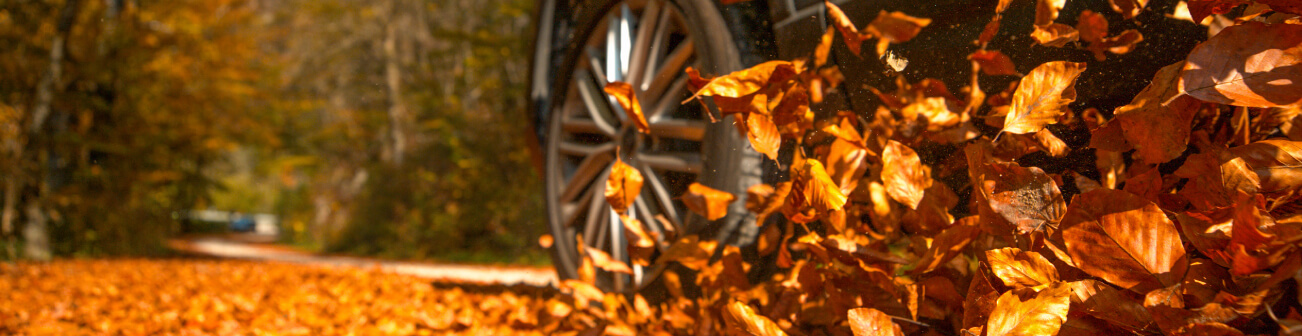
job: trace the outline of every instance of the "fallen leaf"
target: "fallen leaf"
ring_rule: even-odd
[[[733,194],[705,186],[695,182],[688,186],[688,191],[681,198],[688,209],[707,218],[708,220],[713,221],[723,217],[727,214],[728,207],[736,198]]]
[[[1071,296],[1070,287],[1065,284],[1057,283],[1037,293],[1028,288],[1010,290],[999,297],[987,323],[985,330],[989,336],[1019,335],[1056,335],[1058,331],[1066,320]]]
[[[1072,291],[1072,304],[1077,306],[1087,314],[1095,317],[1132,330],[1154,333],[1160,332],[1154,323],[1153,318],[1143,306],[1141,302],[1105,283],[1095,280],[1087,279],[1068,283]]]
[[[1074,197],[1062,221],[1062,233],[1068,252],[1081,270],[1093,276],[1102,278],[1120,287],[1141,293],[1179,283],[1183,278],[1188,262],[1179,234],[1174,225],[1154,203],[1124,191],[1109,189],[1097,189]]]
[[[733,301],[726,306],[725,319],[725,323],[729,324],[729,329],[746,333],[755,336],[783,336],[787,335],[778,325],[768,318],[755,312],[753,308],[746,304],[738,301]]]
[[[1282,140],[1266,140],[1228,149],[1231,154],[1241,159],[1258,177],[1260,185],[1258,191],[1271,197],[1288,197],[1296,195],[1302,190],[1302,142]]]
[[[630,84],[623,82],[610,82],[603,88],[606,92],[615,98],[627,115],[628,119],[633,122],[639,132],[650,134],[650,128],[645,116],[642,111],[642,107],[636,96],[633,88]]]
[[[1015,163],[994,162],[972,168],[979,178],[977,186],[988,203],[991,210],[1013,225],[1018,233],[1027,234],[1044,229],[1045,225],[1056,226],[1062,218],[1067,207],[1055,182],[1039,167],[1022,167]]]
[[[1302,83],[1294,80],[1302,76],[1302,25],[1290,24],[1267,24],[1256,22],[1247,22],[1229,27],[1197,46],[1190,52],[1179,83],[1179,91],[1204,101],[1229,105],[1255,107],[1273,107],[1296,106],[1302,103]]]
[[[1076,79],[1085,69],[1086,64],[1058,61],[1043,64],[1037,67],[1021,80],[1016,92],[1014,93],[1008,114],[1005,118],[1003,132],[1022,134],[1037,132],[1049,124],[1056,123],[1058,118],[1067,111],[1067,105],[1076,99],[1076,92],[1074,87]]]
[[[625,213],[630,205],[632,205],[637,196],[641,193],[641,189],[644,182],[644,178],[638,170],[622,162],[622,160],[616,159],[615,163],[610,169],[610,175],[606,182],[605,193],[605,198],[611,206],[616,212],[621,214]]]
[[[871,308],[854,308],[847,312],[850,328],[855,336],[903,336],[904,334],[898,325],[891,321],[890,316],[878,310]]]
[[[881,176],[887,192],[893,199],[915,210],[923,198],[925,190],[931,186],[932,182],[918,156],[914,150],[894,140],[890,140],[882,153],[882,169]]]
[[[1059,276],[1057,270],[1048,260],[1038,253],[1033,251],[1022,251],[1016,248],[1003,248],[984,251],[985,255],[993,273],[1006,285],[1015,288],[1030,288],[1041,289],[1059,281]]]
[[[935,236],[929,249],[915,264],[914,268],[909,273],[914,274],[920,274],[932,271],[949,261],[965,250],[980,231],[978,224],[980,219],[976,216],[970,216],[958,220]]]
[[[1235,7],[1249,3],[1245,0],[1186,0],[1188,10],[1192,17],[1192,21],[1196,23],[1203,22],[1203,19],[1212,14],[1225,14]]]
[[[1191,131],[1191,122],[1201,103],[1195,99],[1180,95],[1177,84],[1184,61],[1164,67],[1155,74],[1153,80],[1127,105],[1117,108],[1115,112],[1115,121],[1119,126],[1126,141],[1136,149],[1135,156],[1146,163],[1153,164],[1164,163],[1180,156],[1186,149]]]

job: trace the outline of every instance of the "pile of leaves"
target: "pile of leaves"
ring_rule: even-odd
[[[183,334],[258,335],[445,335],[453,334],[542,335],[541,328],[568,314],[570,309],[553,290],[528,287],[431,285],[426,279],[353,268],[327,268],[301,265],[234,261],[182,260],[69,260],[46,263],[0,264],[0,323],[0,335],[92,335],[115,334],[138,335]]]
[[[892,44],[907,42],[930,24],[930,20],[884,11],[862,29],[833,4],[826,4],[831,26],[810,58],[771,62],[710,79],[688,69],[693,98],[712,101],[712,119],[734,123],[755,149],[788,171],[789,181],[754,186],[740,196],[694,184],[682,199],[692,211],[712,219],[722,217],[730,202],[743,202],[764,226],[756,244],[757,255],[774,259],[778,270],[755,279],[755,267],[739,248],[689,235],[668,238],[674,243],[657,254],[643,224],[625,217],[631,260],[638,265],[689,269],[694,278],[666,271],[661,282],[670,296],[652,303],[639,293],[603,293],[592,282],[598,272],[630,273],[629,265],[589,249],[578,279],[563,281],[575,310],[555,332],[614,334],[892,335],[913,334],[982,335],[1091,335],[1102,334],[1183,335],[1302,334],[1298,284],[1302,279],[1302,129],[1297,128],[1302,104],[1302,7],[1291,1],[1190,0],[1170,15],[1210,25],[1211,35],[1182,61],[1162,68],[1130,103],[1112,111],[1067,108],[1077,98],[1075,84],[1088,63],[1050,61],[1020,75],[1007,55],[986,48],[1011,0],[1002,0],[971,54],[971,84],[954,92],[934,78],[911,82],[901,76],[893,91],[872,88],[883,103],[874,110],[820,112],[811,110],[850,76],[826,60],[837,35],[853,53],[872,59],[860,45],[875,40],[878,57],[897,72],[908,64],[885,50]],[[1144,36],[1134,29],[1110,36],[1105,16],[1085,10],[1073,26],[1055,22],[1066,0],[1038,0],[1031,39],[1045,48],[1085,48],[1096,59],[1133,52]],[[640,194],[642,176],[616,165],[607,184],[607,198],[618,213]],[[1059,157],[1083,154],[1097,171],[1083,172],[1038,166],[1019,159],[1032,155]],[[642,119],[636,97],[620,82],[607,87],[634,120]],[[986,93],[978,84],[980,76],[1021,76],[1009,89]],[[1111,0],[1113,10],[1129,20],[1145,9],[1147,0]],[[1059,132],[1089,133],[1088,146],[1070,146]]]

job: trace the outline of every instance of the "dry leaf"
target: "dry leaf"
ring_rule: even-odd
[[[755,312],[753,308],[746,304],[738,301],[733,301],[727,305],[725,315],[725,322],[729,325],[729,329],[744,332],[750,335],[757,336],[783,336],[788,335],[775,323],[766,317]]]
[[[911,148],[890,139],[882,154],[882,168],[881,177],[887,193],[895,200],[915,210],[923,198],[925,190],[931,186],[932,182],[918,156]]]
[[[1156,205],[1149,201],[1124,191],[1108,189],[1097,189],[1077,196],[1069,206],[1062,222],[1062,233],[1067,250],[1080,269],[1091,275],[1102,278],[1115,285],[1141,293],[1179,283],[1183,277],[1188,263],[1183,245],[1174,225]]]
[[[982,73],[988,75],[1018,75],[1014,65],[1009,57],[999,51],[978,50],[968,57],[979,64]]]
[[[632,269],[625,263],[621,261],[613,259],[610,255],[603,251],[593,248],[586,248],[585,250],[590,258],[591,258],[594,266],[601,269],[611,272],[629,274],[633,273]]]
[[[715,189],[696,183],[692,183],[689,187],[687,193],[681,197],[685,205],[692,211],[703,216],[712,221],[724,217],[727,213],[728,207],[736,198],[733,194]]]
[[[878,15],[866,28],[868,33],[875,36],[879,39],[876,51],[878,55],[885,55],[887,46],[892,43],[901,43],[909,41],[913,38],[925,27],[931,23],[931,19],[913,17],[901,12],[887,12],[883,10]]]
[[[1022,251],[1016,248],[1001,248],[1003,249],[986,250],[985,255],[993,273],[1006,285],[1015,288],[1030,288],[1041,289],[1059,281],[1059,276],[1055,267],[1045,258],[1035,251]]]
[[[1063,216],[1067,207],[1057,186],[1051,178],[1038,167],[1022,167],[1014,163],[995,162],[971,168],[978,178],[980,184],[976,186],[989,204],[990,209],[1014,226],[1018,233],[1027,234],[1042,230],[1047,225],[1056,226]]]
[[[847,201],[846,195],[842,194],[838,185],[830,179],[823,166],[819,161],[812,159],[805,159],[792,165],[792,193],[787,197],[790,202],[801,207],[810,207],[820,213],[824,213],[841,210]]]
[[[650,128],[645,116],[642,111],[642,107],[636,96],[633,88],[630,84],[623,82],[612,82],[607,84],[603,90],[615,98],[626,113],[629,120],[633,122],[639,132],[650,134]]]
[[[1070,287],[1065,284],[1057,283],[1037,293],[1029,288],[1017,289],[1006,292],[1000,296],[986,326],[987,335],[992,336],[1019,335],[1056,335],[1058,331],[1066,320],[1071,296]]]
[[[855,336],[903,336],[904,334],[898,325],[891,321],[890,316],[878,310],[871,308],[854,308],[847,312],[850,327]]]
[[[632,205],[637,196],[641,193],[641,189],[644,181],[643,177],[639,171],[618,159],[610,169],[610,175],[606,182],[605,193],[605,197],[607,201],[616,212],[621,214],[626,213],[628,207]]]
[[[1302,25],[1290,24],[1267,24],[1255,22],[1246,22],[1223,29],[1220,33],[1195,47],[1189,55],[1179,83],[1179,91],[1204,101],[1230,105],[1254,107],[1272,107],[1295,106],[1302,104],[1302,83],[1295,80],[1302,77],[1302,33]]]
[[[1127,105],[1117,108],[1114,119],[1119,126],[1126,141],[1136,149],[1134,156],[1148,164],[1160,164],[1179,157],[1186,149],[1190,134],[1190,124],[1201,103],[1196,100],[1179,94],[1176,83],[1179,79],[1180,70],[1185,64],[1181,62],[1164,67],[1158,71],[1148,86],[1142,91]]]
[[[1013,96],[1009,111],[1004,123],[1003,132],[1022,134],[1037,132],[1049,124],[1056,123],[1058,118],[1066,112],[1066,106],[1077,98],[1074,86],[1077,78],[1085,69],[1085,64],[1059,61],[1041,64],[1023,78]]]

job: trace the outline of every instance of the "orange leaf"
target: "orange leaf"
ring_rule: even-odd
[[[827,169],[830,177],[839,187],[842,193],[848,195],[857,187],[869,165],[867,159],[870,155],[869,151],[854,143],[838,137],[829,148]]]
[[[1282,140],[1267,140],[1229,149],[1230,153],[1242,159],[1246,165],[1252,169],[1260,180],[1260,192],[1272,197],[1290,195],[1302,188],[1302,142]]]
[[[1076,99],[1075,81],[1085,69],[1085,63],[1057,61],[1043,64],[1037,67],[1021,80],[1016,92],[1014,93],[1008,114],[1005,118],[1003,132],[1022,134],[1037,132],[1049,124],[1056,123],[1059,116],[1066,112],[1066,106]]]
[[[890,316],[876,309],[868,308],[854,308],[847,312],[849,323],[852,331],[855,336],[903,336],[904,334],[898,325],[891,321]]]
[[[1225,14],[1237,6],[1249,3],[1245,0],[1186,0],[1188,8],[1194,23],[1202,22],[1204,18],[1212,14]]]
[[[980,219],[976,216],[970,216],[958,220],[935,236],[927,253],[915,263],[915,268],[909,273],[914,274],[921,274],[934,270],[958,255],[967,247],[980,231],[978,224]]]
[[[733,194],[708,187],[694,182],[689,187],[687,192],[681,198],[685,205],[692,211],[703,216],[712,221],[724,217],[727,213],[728,207],[736,198]]]
[[[885,55],[886,47],[891,43],[900,43],[909,41],[917,35],[922,29],[931,23],[931,19],[913,17],[898,11],[894,12],[887,12],[883,10],[866,28],[869,33],[876,36],[880,39],[877,46],[877,55]]]
[[[718,97],[739,98],[751,95],[765,88],[772,83],[783,82],[795,76],[797,72],[793,64],[786,61],[769,61],[746,69],[737,71],[726,75],[713,78],[702,84],[693,97],[710,96]]]
[[[1056,335],[1062,325],[1066,321],[1071,295],[1070,286],[1059,283],[1037,293],[1029,288],[1017,289],[1006,292],[999,297],[986,325],[986,333],[990,336],[1019,335]]]
[[[781,135],[777,127],[773,122],[769,115],[758,113],[746,113],[745,120],[746,135],[752,146],[756,151],[764,154],[771,159],[776,161],[779,148],[781,144]],[[741,123],[741,117],[736,121]]]
[[[848,198],[841,192],[838,185],[832,181],[826,172],[822,163],[813,159],[805,159],[792,164],[792,193],[788,197],[789,201],[802,208],[811,208],[820,213],[826,213],[842,209]]]
[[[872,38],[872,34],[860,33],[855,26],[840,8],[831,2],[825,1],[824,3],[826,7],[828,18],[832,21],[832,25],[840,32],[849,50],[857,56],[861,55],[861,46],[863,41]]]
[[[586,248],[585,250],[592,259],[594,266],[601,269],[611,272],[630,274],[634,273],[632,270],[626,263],[614,259],[608,254],[595,248]]]
[[[753,308],[746,304],[738,301],[733,301],[726,306],[726,310],[724,316],[725,322],[731,330],[743,332],[756,336],[783,336],[788,335],[775,323],[766,317],[755,312]]]
[[[1191,130],[1190,124],[1200,104],[1196,99],[1180,96],[1176,83],[1184,63],[1180,62],[1165,67],[1158,71],[1149,85],[1134,98],[1129,104],[1116,109],[1114,120],[1118,123],[1124,137],[1136,150],[1135,157],[1146,163],[1155,164],[1164,163],[1180,156],[1186,149]]]
[[[1110,0],[1111,8],[1116,12],[1121,14],[1125,19],[1129,19],[1133,18],[1145,7],[1149,0]]]
[[[617,158],[614,164],[611,168],[609,177],[606,182],[605,197],[614,210],[618,213],[622,214],[626,212],[629,207],[640,193],[644,180],[640,172],[636,169],[624,163]]]
[[[1018,73],[1011,59],[1000,51],[978,50],[968,57],[979,64],[982,72],[987,75],[1017,75]]]
[[[1186,254],[1178,232],[1174,225],[1156,205],[1149,201],[1124,191],[1108,189],[1098,189],[1076,196],[1062,221],[1062,233],[1068,252],[1079,268],[1089,274],[1106,280],[1121,287],[1140,293],[1169,286],[1180,282],[1187,268]]]
[[[915,210],[923,198],[925,190],[931,186],[932,182],[925,167],[921,164],[920,159],[914,150],[894,140],[889,140],[882,153],[882,166],[881,177],[887,193],[895,200]]]
[[[642,107],[636,96],[633,88],[630,84],[623,82],[610,82],[604,88],[605,92],[615,97],[618,102],[627,115],[628,119],[632,121],[638,130],[643,133],[650,133],[649,125],[642,111]]]
[[[1069,43],[1079,40],[1079,32],[1074,28],[1065,24],[1053,23],[1046,26],[1035,26],[1031,35],[1040,45],[1059,48],[1064,47]]]
[[[1295,80],[1302,77],[1302,29],[1302,25],[1292,24],[1267,24],[1256,22],[1246,22],[1225,28],[1221,32],[1195,47],[1189,55],[1179,83],[1179,90],[1203,101],[1237,106],[1264,107],[1297,106],[1302,103],[1302,82]]]
[[[1066,4],[1066,0],[1036,0],[1036,11],[1034,25],[1037,26],[1047,26],[1057,19],[1059,12]]]
[[[1079,32],[1080,40],[1093,43],[1101,42],[1103,38],[1107,37],[1109,24],[1107,20],[1103,15],[1090,10],[1085,10],[1080,13],[1075,29]]]
[[[699,270],[705,267],[709,262],[709,258],[714,252],[717,242],[711,241],[700,241],[696,235],[689,235],[679,239],[668,247],[656,262],[659,263],[671,261],[675,261],[690,269]]]
[[[1018,233],[1025,234],[1042,230],[1046,224],[1054,225],[1060,221],[1066,210],[1065,202],[1055,182],[1038,167],[1022,167],[1015,163],[994,162],[989,164],[968,168],[978,175],[977,186],[993,211],[1005,220],[1014,225]]]
[[[781,182],[775,188],[766,184],[757,184],[747,189],[746,208],[757,215],[756,221],[756,225],[763,225],[769,215],[780,209],[786,202],[791,189],[791,182]]]
[[[1045,258],[1035,251],[1022,251],[1016,248],[1003,248],[999,249],[987,250],[985,254],[992,271],[1005,285],[1016,288],[1022,288],[1027,287],[1039,289],[1059,281],[1059,276],[1055,267]]]
[[[1105,283],[1096,280],[1089,279],[1068,283],[1072,291],[1072,303],[1090,315],[1117,325],[1126,327],[1132,330],[1160,333],[1154,324],[1153,318],[1143,306],[1141,302]]]

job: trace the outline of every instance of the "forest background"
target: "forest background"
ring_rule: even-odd
[[[544,231],[539,183],[527,145],[525,98],[532,0],[285,0],[0,0],[0,121],[0,260],[26,257],[128,255],[165,254],[164,240],[189,231],[176,216],[187,210],[210,209],[279,215],[283,239],[314,250],[410,259],[545,263],[546,255],[531,242]]]

